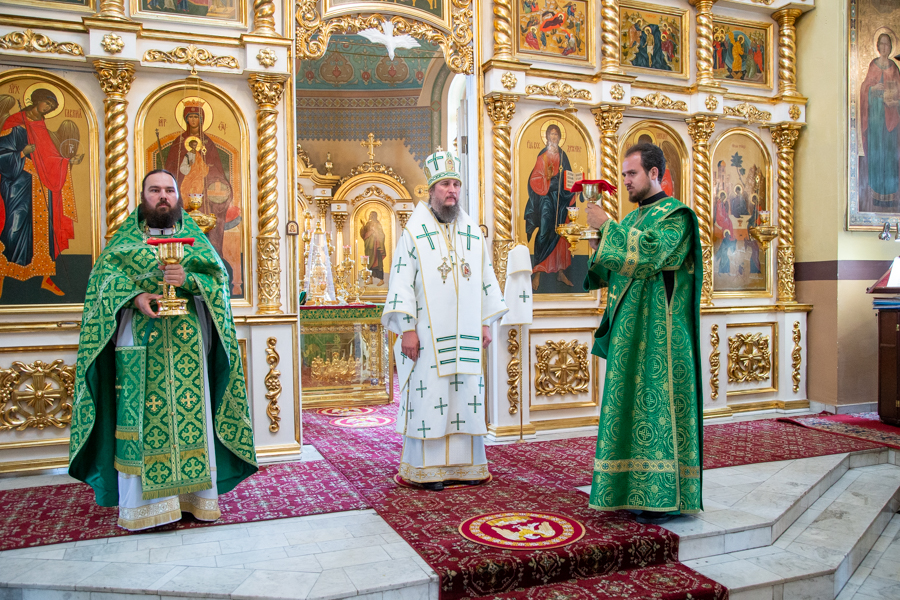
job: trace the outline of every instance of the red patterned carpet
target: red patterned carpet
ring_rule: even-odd
[[[573,440],[488,448],[488,455],[494,480],[481,486],[433,492],[398,486],[394,481],[401,450],[401,437],[390,427],[366,429],[336,429],[326,417],[307,410],[304,415],[306,441],[312,444],[347,478],[378,512],[439,574],[442,600],[478,597],[578,599],[595,597],[596,586],[621,589],[623,593],[607,594],[607,598],[723,599],[728,592],[719,584],[677,563],[678,537],[662,528],[638,524],[628,512],[602,513],[589,508],[583,495],[572,488],[589,480],[594,448],[579,439],[580,451],[572,452]],[[458,532],[459,523],[483,513],[538,510],[567,516],[585,525],[586,535],[571,545],[553,549],[521,551],[494,549],[464,539]],[[396,417],[397,405],[380,406],[376,414]],[[562,588],[578,589],[576,596],[563,592]]]
[[[787,418],[781,420],[815,430],[855,440],[863,440],[879,446],[887,446],[900,450],[900,428],[886,424],[880,421],[877,413],[870,412],[844,415],[834,415],[827,413],[822,413],[814,416]]]
[[[220,496],[222,517],[214,523],[199,522],[188,516],[176,523],[148,530],[152,532],[267,520],[366,508],[371,507],[330,464],[324,461],[272,465],[261,467],[260,471],[240,484],[230,493]],[[92,490],[85,484],[73,484],[27,488],[0,492],[0,504],[4,509],[0,515],[0,550],[127,535],[135,535],[117,527],[118,508],[102,508],[95,504]]]

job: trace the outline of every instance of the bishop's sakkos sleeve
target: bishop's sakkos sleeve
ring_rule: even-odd
[[[494,271],[490,248],[485,241],[483,241],[482,288],[483,293],[482,300],[482,325],[488,326],[501,317],[509,310],[504,299]]]
[[[390,331],[401,336],[406,331],[415,330],[417,322],[416,282],[419,266],[416,250],[408,232],[404,229],[395,251],[390,273],[389,286],[384,309],[381,319],[383,325]]]
[[[600,244],[594,255],[586,282],[594,289],[594,281],[600,287],[609,281],[609,277],[614,273],[633,279],[646,279],[664,270],[678,268],[691,250],[691,230],[692,220],[686,210],[677,210],[644,230],[624,226],[610,219],[600,228],[601,238]]]

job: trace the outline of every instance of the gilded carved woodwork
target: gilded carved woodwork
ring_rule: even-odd
[[[254,0],[253,4],[254,18],[254,28],[252,32],[255,35],[274,37],[280,37],[275,28],[275,2],[272,0]]]
[[[594,116],[596,125],[600,131],[601,163],[601,178],[610,182],[617,182],[619,178],[618,151],[618,138],[617,131],[622,122],[625,108],[609,105],[602,105],[591,111]],[[618,221],[618,197],[604,192],[601,196],[600,204],[613,220]]]
[[[698,218],[703,264],[703,279],[701,291],[701,302],[703,306],[710,306],[712,302],[712,241],[713,221],[710,154],[709,141],[714,130],[717,117],[711,116],[699,115],[686,120],[693,145],[693,186],[694,208]]]
[[[574,99],[591,100],[592,96],[590,91],[585,89],[578,90],[569,84],[560,80],[556,80],[545,85],[539,85],[533,84],[526,86],[525,90],[526,96],[545,96],[558,98],[558,103],[560,107],[568,106],[570,108],[574,106]]]
[[[801,373],[800,369],[802,360],[801,333],[800,322],[796,320],[793,324],[792,335],[792,340],[794,344],[791,355],[792,359],[792,380],[793,384],[792,389],[794,393],[798,393],[800,389]]]
[[[515,87],[517,83],[517,79],[512,72],[505,72],[501,78],[501,83],[506,90],[511,90]]]
[[[558,395],[588,393],[590,379],[587,344],[581,343],[576,340],[555,342],[551,340],[535,348],[537,357],[535,379],[536,394],[549,396]]]
[[[727,106],[723,107],[723,113],[727,116],[746,119],[749,124],[770,122],[772,116],[771,112],[758,110],[755,106],[745,102],[736,106],[732,107]]]
[[[712,7],[716,0],[694,0],[690,2],[696,7],[696,52],[697,84],[701,86],[719,86],[713,75],[713,34]]]
[[[448,68],[455,73],[472,74],[474,70],[473,37],[472,22],[473,12],[470,0],[450,0],[451,20],[450,33],[445,33],[432,26],[416,20],[395,16],[388,19],[379,14],[336,17],[323,22],[318,10],[318,0],[298,0],[295,15],[296,25],[296,57],[303,59],[317,59],[324,56],[331,36],[341,34],[354,34],[367,29],[381,30],[382,23],[387,20],[392,22],[395,36],[406,34],[441,47]]]
[[[128,21],[129,20],[125,13],[125,0],[100,0],[99,5],[99,10],[97,16],[102,19],[124,21]]]
[[[513,29],[512,22],[512,4],[511,0],[493,0],[493,29],[494,45],[493,50],[494,58],[502,60],[512,60]]]
[[[770,347],[770,338],[760,333],[739,333],[728,337],[728,383],[752,383],[769,379],[772,365]]]
[[[257,114],[257,186],[258,190],[257,207],[258,216],[257,261],[258,314],[282,314],[280,287],[280,263],[278,221],[277,160],[277,105],[281,101],[287,77],[279,75],[254,74],[249,77],[248,82],[258,107]]]
[[[719,345],[720,340],[718,332],[719,328],[718,324],[714,324],[711,329],[710,340],[712,348],[709,358],[710,370],[710,385],[711,391],[710,395],[711,399],[716,400],[719,394],[719,372],[720,368]]]
[[[266,360],[269,369],[264,379],[264,384],[267,391],[265,396],[268,401],[266,409],[266,414],[270,420],[269,431],[276,434],[280,428],[280,408],[278,404],[279,399],[282,393],[282,385],[280,381],[280,372],[277,368],[280,361],[280,357],[276,349],[277,340],[274,336],[267,339],[267,345],[265,350]]]
[[[265,68],[270,68],[274,66],[277,61],[277,56],[275,52],[268,48],[264,48],[258,52],[256,58],[260,65]]]
[[[9,50],[48,54],[59,54],[79,57],[84,56],[84,51],[81,45],[73,42],[56,42],[46,35],[40,33],[36,33],[30,29],[22,31],[9,33],[0,37],[0,50]]]
[[[396,200],[383,192],[380,187],[373,185],[365,189],[363,193],[356,196],[348,202],[352,206],[358,202],[362,202],[370,200],[377,199],[390,204],[395,204]]]
[[[106,97],[104,102],[105,116],[105,169],[106,191],[106,238],[110,239],[129,214],[128,193],[128,135],[126,110],[129,103],[125,98],[135,78],[134,68],[130,63],[114,61],[94,60],[95,74]]]
[[[789,110],[789,115],[792,120],[796,121],[800,118],[801,114],[801,110],[798,105],[792,104]]]
[[[801,125],[793,123],[780,123],[769,127],[770,132],[777,149],[777,176],[778,222],[779,231],[777,261],[777,298],[779,302],[796,302],[796,294],[794,276],[794,225],[793,212],[794,190],[794,146],[798,138]]]
[[[778,92],[780,96],[801,96],[797,89],[796,74],[796,21],[802,13],[800,9],[786,8],[773,13],[772,17],[779,25],[778,48]]]
[[[617,83],[612,86],[610,90],[610,95],[612,99],[618,101],[622,100],[625,96],[625,90],[622,85]]]
[[[124,39],[113,33],[106,33],[103,37],[100,43],[102,49],[109,54],[116,54],[122,51],[124,47]]]
[[[644,97],[634,96],[631,97],[631,105],[638,107],[645,107],[663,110],[684,111],[688,111],[687,103],[680,100],[676,101],[665,95],[659,92],[653,92]]]
[[[508,384],[507,396],[509,403],[509,415],[517,414],[521,400],[520,396],[521,362],[519,357],[520,345],[518,337],[518,332],[516,327],[511,327],[508,333],[508,338],[507,347],[510,358],[507,366]]]
[[[620,64],[619,49],[620,40],[619,0],[600,0],[601,32],[601,73],[606,74],[623,74]]]
[[[508,252],[514,245],[512,225],[512,201],[511,196],[512,188],[510,122],[516,110],[516,96],[508,95],[491,95],[484,98],[488,114],[492,123],[493,151],[494,234],[493,265],[501,290],[505,288]]]
[[[406,183],[405,179],[395,172],[393,168],[376,161],[374,157],[374,149],[382,145],[382,141],[376,141],[374,134],[370,132],[367,137],[367,140],[360,142],[360,146],[368,149],[368,160],[360,165],[351,169],[348,175],[340,179],[338,186],[341,185],[353,177],[361,174],[374,173],[380,173],[391,177],[397,181],[402,185]]]
[[[704,102],[707,110],[711,111],[715,111],[719,103],[717,98],[713,95],[709,95]]]
[[[13,362],[10,368],[0,369],[0,431],[22,431],[30,427],[41,430],[50,426],[62,429],[70,425],[75,382],[75,365],[65,365],[61,358],[48,363],[38,360],[30,364],[17,361]]]
[[[155,50],[148,50],[144,53],[142,61],[150,63],[183,64],[190,66],[192,74],[196,74],[196,66],[232,69],[239,69],[240,65],[235,57],[226,55],[218,56],[214,55],[206,49],[197,47],[193,43],[186,46],[179,46],[169,51]]]

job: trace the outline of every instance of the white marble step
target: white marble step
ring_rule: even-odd
[[[891,462],[852,468],[847,471],[797,518],[773,543],[752,549],[727,552],[686,561],[686,565],[728,587],[731,600],[832,600],[839,594],[900,506],[900,466],[896,466],[897,453],[892,451],[884,453]]]

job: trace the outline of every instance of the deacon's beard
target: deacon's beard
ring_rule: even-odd
[[[440,221],[443,223],[449,223],[456,220],[460,211],[459,202],[450,206],[446,206],[435,207],[433,203],[431,206],[432,210]]]
[[[649,197],[651,189],[651,185],[649,183],[646,187],[640,190],[637,190],[633,193],[629,194],[629,200],[633,203],[637,204],[648,197]]]
[[[165,229],[172,228],[182,218],[182,203],[180,199],[167,211],[159,211],[158,207],[155,209],[150,209],[143,201],[140,206],[140,217],[148,227],[156,229]]]

